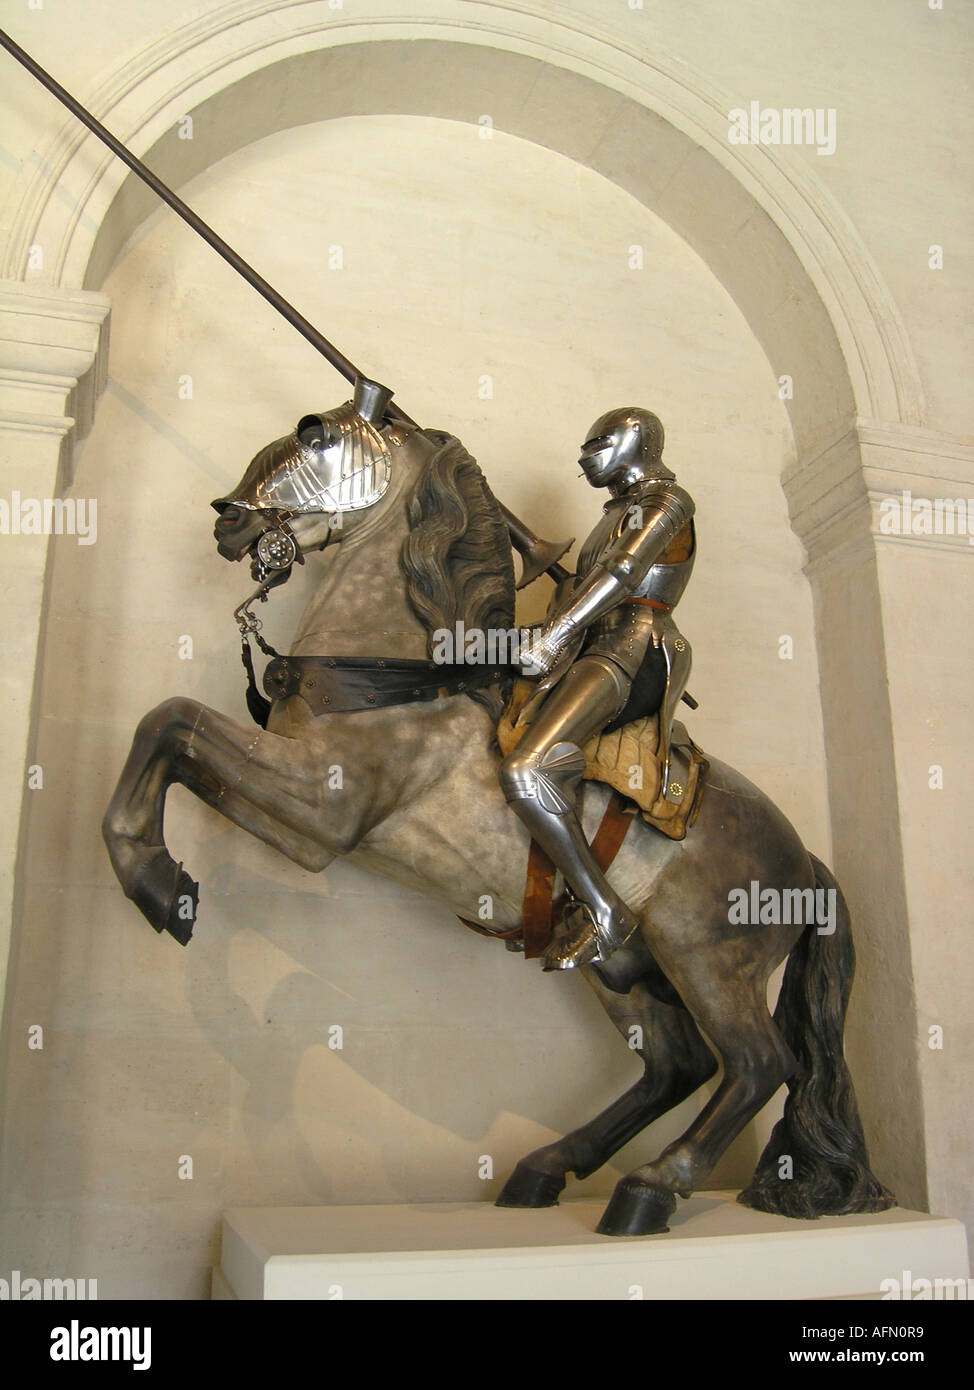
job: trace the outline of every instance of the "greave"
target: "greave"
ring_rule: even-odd
[[[585,758],[578,746],[564,741],[554,745],[537,758],[513,759],[502,770],[502,784],[507,799],[532,836],[560,869],[576,897],[592,909],[602,960],[630,937],[637,920],[623,901],[610,886],[597,864],[580,825],[575,807],[575,795],[585,767]]]

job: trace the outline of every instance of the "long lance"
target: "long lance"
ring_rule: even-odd
[[[353,384],[364,374],[226,242],[189,206],[4,31],[0,29],[0,44],[162,200],[239,274],[349,382]],[[513,545],[522,556],[522,577],[518,587],[523,588],[545,572],[558,583],[568,577],[568,572],[557,562],[573,542],[557,543],[543,541],[505,506],[498,502]],[[415,426],[416,422],[395,403],[391,401],[386,412],[398,421]]]

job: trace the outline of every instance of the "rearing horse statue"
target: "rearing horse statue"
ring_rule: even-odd
[[[214,535],[225,559],[249,559],[265,589],[314,551],[322,574],[286,657],[274,663],[266,728],[247,726],[190,698],[170,697],[143,718],[102,827],[118,881],[154,928],[187,943],[197,916],[198,886],[168,852],[163,831],[167,788],[179,782],[221,814],[314,873],[340,855],[435,898],[460,918],[477,920],[484,900],[492,905],[486,934],[508,935],[520,926],[531,839],[500,791],[495,729],[510,671],[470,668],[469,679],[439,672],[431,659],[433,634],[441,629],[510,630],[514,625],[514,573],[507,526],[476,462],[457,439],[387,418],[365,388],[353,403],[304,419],[295,432],[258,453],[235,495],[262,490],[262,508],[221,501]],[[713,759],[696,821],[684,839],[674,841],[636,817],[608,873],[612,887],[639,917],[629,978],[609,984],[588,966],[581,970],[625,1039],[638,1024],[644,1076],[598,1117],[520,1160],[497,1201],[504,1206],[555,1205],[569,1173],[583,1179],[722,1068],[715,1093],[680,1139],[618,1183],[598,1229],[609,1236],[665,1231],[678,1199],[700,1188],[731,1141],[786,1081],[790,1096],[742,1201],[760,1209],[801,1217],[883,1210],[894,1200],[871,1172],[841,1040],[855,960],[847,908],[829,870],[805,850],[795,830],[768,797],[733,769]],[[735,921],[727,905],[752,882],[780,894],[830,892],[835,908],[827,930],[814,923]],[[337,441],[365,418],[374,444],[318,492],[302,483],[302,450]],[[591,781],[584,786],[583,824],[598,825],[610,797],[610,789]],[[789,957],[774,1017],[765,1002],[768,978]]]

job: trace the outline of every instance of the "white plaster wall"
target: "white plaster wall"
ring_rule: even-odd
[[[597,1111],[634,1078],[634,1062],[580,981],[548,977],[403,890],[340,865],[315,878],[286,863],[180,791],[172,792],[167,839],[203,886],[198,935],[187,951],[153,933],[115,885],[98,826],[139,716],[170,693],[185,693],[245,719],[233,609],[249,579],[215,555],[208,502],[238,478],[251,454],[309,410],[345,399],[344,383],[171,215],[160,211],[141,232],[103,288],[114,300],[111,380],[80,462],[76,493],[99,499],[99,543],[56,542],[37,758],[46,767],[45,791],[29,803],[24,911],[10,1024],[3,1242],[13,1266],[99,1277],[101,1294],[200,1295],[222,1211],[229,1204],[466,1199],[493,1195],[517,1156]],[[773,375],[737,309],[703,264],[645,208],[596,175],[531,144],[440,121],[386,117],[341,120],[279,134],[230,158],[182,192],[363,368],[392,383],[410,414],[460,434],[505,502],[548,535],[585,534],[599,512],[573,461],[588,424],[609,405],[634,400],[657,410],[668,428],[667,458],[697,499],[701,556],[680,616],[696,651],[694,734],[707,749],[741,767],[777,799],[814,851],[829,857],[822,740],[810,595],[779,483],[791,436]],[[695,1113],[689,1103],[577,1191],[608,1193],[617,1175],[659,1150]],[[776,1112],[774,1107],[733,1146],[714,1182],[744,1182]],[[286,644],[314,566],[265,610],[271,641]],[[47,1029],[42,1054],[17,1046],[31,1021]],[[619,247],[643,246],[645,270],[631,271]],[[343,246],[344,269],[326,269],[325,247]],[[193,1181],[176,1178],[181,1154],[194,1157]],[[328,1027],[344,1027],[344,1050],[328,1049]],[[778,660],[780,635],[794,638],[794,660]],[[531,618],[546,599],[541,585],[522,611]],[[483,1154],[494,1160],[492,1183],[476,1175]],[[192,375],[193,400],[178,399],[181,375]],[[177,657],[182,634],[194,640],[192,661]],[[493,400],[478,397],[481,376],[493,377]]]

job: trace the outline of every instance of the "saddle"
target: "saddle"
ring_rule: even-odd
[[[617,793],[632,814],[640,814],[645,821],[670,839],[682,840],[698,814],[709,766],[709,762],[679,721],[673,722],[670,740],[670,775],[665,797],[662,793],[662,763],[659,754],[659,714],[653,713],[593,737],[582,748],[587,762],[583,778],[603,783]],[[528,726],[516,727],[517,716],[535,689],[528,680],[517,679],[497,727],[498,744],[504,757],[514,748]]]
[[[665,796],[662,792],[663,770],[660,754],[659,714],[653,713],[591,738],[582,748],[587,762],[583,778],[603,783],[613,791],[590,848],[601,872],[607,872],[622,845],[636,814],[672,840],[682,840],[697,816],[710,764],[679,721],[672,724],[669,753],[670,773]],[[555,897],[556,867],[542,847],[532,840],[529,854],[521,925],[506,932],[494,932],[461,916],[461,923],[481,934],[505,940],[508,949],[524,952],[526,960],[541,956],[570,903],[567,890]],[[498,744],[504,757],[514,748],[528,726],[516,727],[519,712],[536,691],[528,680],[517,679],[497,727]]]

